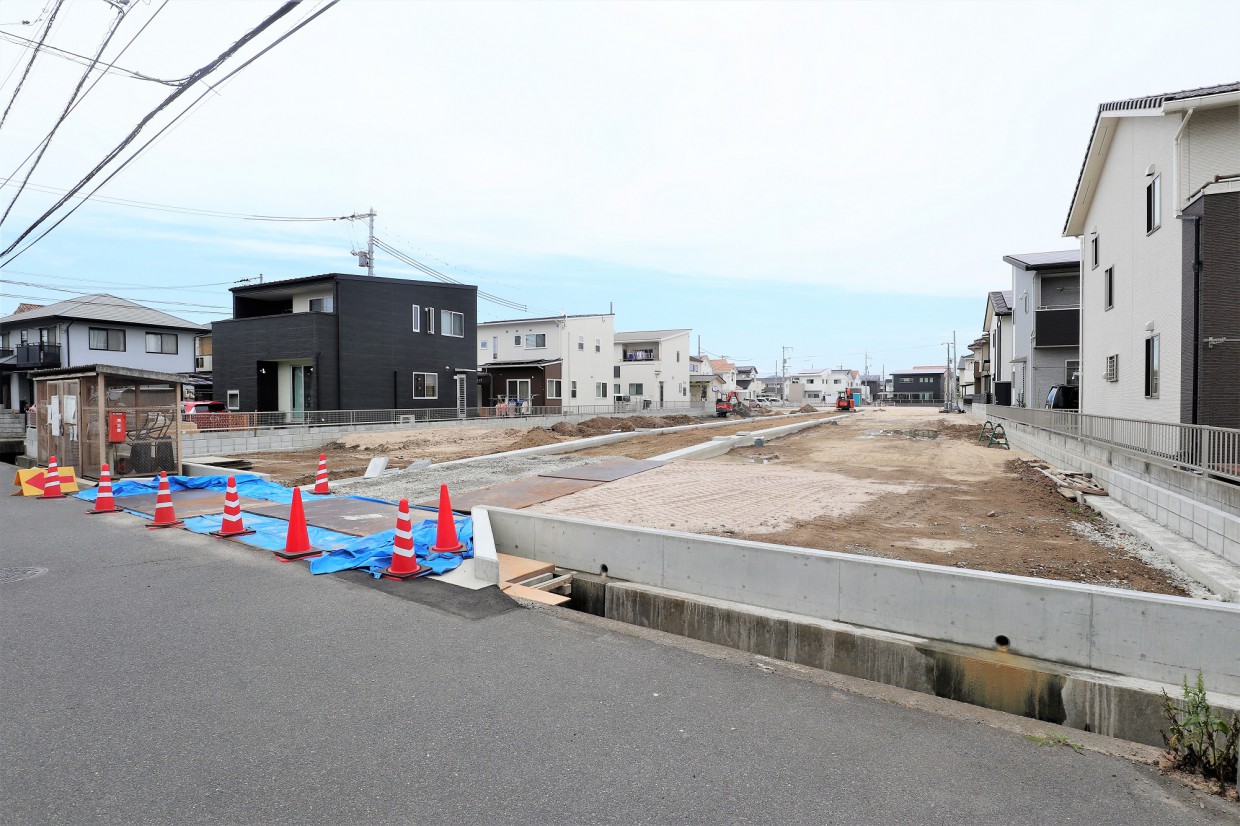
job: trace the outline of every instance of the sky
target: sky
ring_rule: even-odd
[[[120,162],[201,96],[201,101],[104,186],[93,198],[37,243],[0,256],[0,316],[26,301],[45,303],[88,292],[110,292],[200,323],[230,315],[228,287],[245,278],[279,279],[329,272],[362,272],[350,252],[366,244],[362,221],[272,222],[201,214],[337,217],[376,210],[375,237],[452,277],[528,309],[479,301],[479,320],[615,311],[617,330],[690,328],[704,353],[771,371],[844,366],[873,372],[942,363],[954,334],[960,354],[981,331],[987,291],[1011,288],[1007,254],[1074,248],[1061,231],[1099,102],[1240,80],[1240,61],[1226,48],[1210,48],[1208,32],[1240,29],[1240,3],[1187,2],[453,3],[342,0],[220,85],[222,77],[327,3],[307,0],[155,116]],[[188,78],[283,4],[274,0],[131,0],[103,54],[105,61],[153,80],[109,72],[64,119],[0,230],[3,250],[107,156],[176,86],[156,82]],[[38,56],[0,128],[0,210],[6,209],[31,164],[22,162],[54,128],[86,67],[57,52]],[[31,53],[17,38],[38,39],[56,0],[0,0],[0,105],[8,106]],[[93,57],[119,14],[107,0],[63,0],[46,43]],[[380,252],[376,276],[426,277]]]

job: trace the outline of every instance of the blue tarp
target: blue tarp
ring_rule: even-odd
[[[250,474],[235,474],[236,482],[239,495],[288,505],[292,500],[292,489]],[[222,492],[226,489],[228,475],[202,476],[168,475],[170,490],[214,490]],[[113,496],[117,498],[134,495],[157,493],[160,477],[154,476],[149,479],[126,479],[113,482]],[[92,488],[74,495],[79,499],[93,503],[98,489]],[[303,501],[325,498],[302,490]]]
[[[324,556],[310,559],[311,574],[322,574],[357,568],[366,568],[376,578],[380,577],[383,569],[391,564],[395,531],[391,530],[358,539],[354,544],[340,548]],[[473,556],[473,526],[471,517],[457,517],[455,521],[458,537],[465,547],[460,554],[432,553],[429,548],[436,541],[437,525],[431,518],[413,525],[414,551],[419,563],[432,569],[435,574],[443,574],[460,566],[462,560]]]
[[[271,551],[284,550],[288,531],[288,520],[254,514],[248,512],[243,514],[243,521],[246,528],[255,530],[255,534],[233,537],[237,541],[258,548]],[[347,546],[351,543],[358,541],[358,537],[314,526],[306,525],[311,545],[320,550],[333,551]],[[201,534],[221,530],[223,515],[204,515],[184,519],[186,529]]]

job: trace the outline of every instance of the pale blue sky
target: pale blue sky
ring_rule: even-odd
[[[376,207],[378,236],[460,280],[529,306],[531,315],[617,311],[617,329],[692,327],[707,352],[774,370],[783,345],[793,347],[790,368],[838,365],[892,369],[939,362],[954,329],[963,347],[980,332],[985,291],[1009,286],[1002,255],[1073,247],[1060,233],[1098,102],[1240,80],[1240,63],[1224,48],[1209,48],[1210,33],[1240,27],[1240,5],[1232,3],[543,3],[411,3],[346,0],[222,87],[102,191],[116,198],[238,213],[337,216]],[[109,291],[154,305],[198,322],[228,314],[227,282],[263,273],[267,279],[357,269],[349,250],[364,240],[361,225],[264,223],[90,203],[20,258],[0,267],[0,289],[0,314],[24,300],[50,301],[71,294],[57,290]],[[185,76],[279,5],[275,1],[134,3],[108,54],[113,54],[158,10],[155,20],[117,64],[161,79]],[[72,185],[169,87],[108,76],[67,121],[31,181],[52,188]],[[8,176],[55,120],[82,67],[42,56],[0,133],[0,176]],[[103,0],[68,0],[48,42],[82,54],[95,48],[114,13]],[[0,32],[29,37],[45,0],[0,0]],[[28,190],[0,231],[0,250],[57,196]],[[0,103],[7,104],[27,53],[0,40]],[[380,253],[378,275],[413,275]],[[520,314],[480,302],[482,321]],[[320,6],[308,0],[273,33]]]

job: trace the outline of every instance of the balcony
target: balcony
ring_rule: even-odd
[[[623,350],[623,360],[627,362],[634,361],[655,361],[659,360],[657,350],[649,348],[641,348],[643,349]]]
[[[41,344],[23,344],[16,347],[16,354],[15,369],[28,370],[61,367],[61,349],[59,345]]]
[[[1067,346],[1074,347],[1079,345],[1079,332],[1080,310],[1075,308],[1038,308],[1035,313],[1035,330],[1034,347],[1052,347]]]

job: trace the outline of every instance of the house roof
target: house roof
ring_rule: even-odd
[[[21,303],[16,309],[13,314],[20,314],[32,310],[38,309],[46,305],[30,303]]]
[[[1105,115],[1106,119],[1143,114],[1166,113],[1167,104],[1198,98],[1240,93],[1240,81],[1205,87],[1201,87],[1173,92],[1101,103],[1098,109],[1063,230],[1064,237],[1077,237],[1084,234],[1084,217],[1087,212],[1096,188],[1097,178],[1100,172],[1115,131],[1114,126],[1101,126]]]
[[[891,371],[892,376],[900,375],[921,374],[928,374],[941,375],[948,369],[943,366],[935,367],[916,367],[904,370],[899,370]]]
[[[1079,266],[1081,258],[1079,247],[1074,249],[1054,252],[1045,252],[1011,255],[1004,256],[1003,261],[1017,267],[1023,271],[1065,268]]]
[[[563,359],[543,359],[541,360],[524,360],[502,361],[492,361],[479,365],[479,371],[485,372],[492,368],[543,367],[561,363]]]
[[[247,284],[229,288],[235,294],[277,292],[292,287],[299,287],[318,282],[332,282],[340,280],[353,281],[365,281],[387,283],[412,283],[440,287],[477,290],[475,285],[450,283],[407,278],[398,278],[375,276],[351,273],[324,273],[322,274]]]
[[[714,372],[722,372],[731,371],[736,369],[735,365],[726,359],[710,359],[708,360],[711,367]]]
[[[665,330],[654,330],[638,331],[616,332],[613,339],[618,343],[630,342],[662,340],[676,336],[690,333],[691,329],[669,329]]]
[[[13,321],[25,322],[42,318],[62,318],[100,321],[141,326],[151,326],[180,328],[188,330],[203,330],[203,326],[116,296],[105,294],[88,294],[0,318],[0,325]]]
[[[97,374],[111,375],[169,383],[182,384],[189,382],[184,375],[126,367],[102,364],[91,364],[68,367],[50,368],[30,371],[27,375],[32,378]]]
[[[995,315],[1010,315],[1012,311],[1012,307],[1013,293],[1009,289],[1008,291],[991,291],[989,294],[989,302],[993,309]]]

